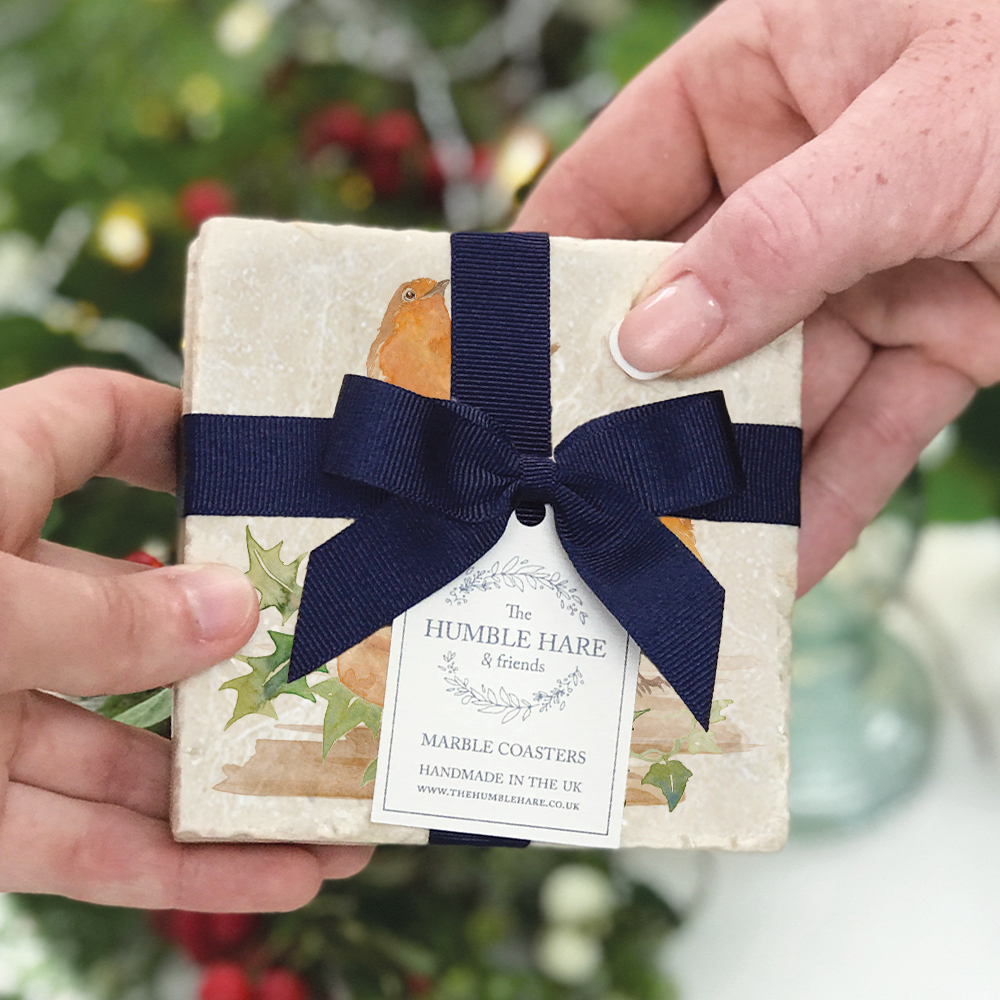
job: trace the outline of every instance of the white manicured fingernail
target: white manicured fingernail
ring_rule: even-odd
[[[610,352],[617,365],[630,377],[637,380],[649,380],[657,378],[668,373],[673,369],[665,369],[660,371],[644,372],[629,364],[622,356],[619,345],[619,333],[623,320],[614,327],[609,339]]]

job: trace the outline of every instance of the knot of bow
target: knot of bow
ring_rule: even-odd
[[[725,592],[700,561],[658,518],[695,512],[738,492],[744,484],[739,452],[721,391],[701,393],[612,413],[577,426],[555,449],[552,456],[518,452],[501,426],[482,410],[455,400],[430,399],[380,381],[347,375],[330,422],[323,469],[341,491],[356,490],[367,512],[310,554],[288,679],[303,676],[355,645],[424,598],[454,580],[497,542],[519,505],[549,505],[560,541],[583,580],[629,633],[702,724],[708,727]]]

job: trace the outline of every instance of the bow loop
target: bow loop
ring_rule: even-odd
[[[632,494],[652,513],[679,515],[739,492],[744,484],[743,469],[735,435],[722,391],[711,391],[661,401],[616,412],[591,420],[573,430],[554,450],[560,467],[584,470],[599,479],[617,484]]]
[[[329,428],[323,467],[328,476],[377,490],[463,522],[491,521],[506,514],[519,479],[519,457],[503,430],[483,410],[451,400],[431,399],[390,384],[359,376],[346,375]]]

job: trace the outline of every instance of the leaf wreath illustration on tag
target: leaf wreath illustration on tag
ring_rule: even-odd
[[[528,559],[514,556],[502,568],[497,561],[487,569],[470,570],[456,587],[452,588],[445,602],[455,604],[466,603],[471,592],[477,590],[484,591],[505,586],[524,593],[529,589],[549,588],[559,595],[561,606],[572,615],[579,615],[581,624],[585,623],[587,613],[582,608],[582,599],[575,587],[557,572],[548,573],[539,565],[531,564]]]
[[[535,710],[543,712],[553,707],[564,709],[567,699],[584,680],[582,673],[578,667],[565,677],[557,681],[555,686],[549,691],[538,691],[528,699],[509,692],[502,685],[496,692],[482,683],[478,689],[465,677],[459,676],[455,650],[450,650],[443,654],[443,662],[438,668],[445,672],[446,690],[456,695],[463,705],[470,705],[482,714],[502,715],[501,722],[506,723],[518,718],[523,722],[527,720]]]

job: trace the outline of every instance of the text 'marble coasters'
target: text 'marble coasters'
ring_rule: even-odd
[[[514,515],[500,541],[456,582],[418,603],[394,621],[372,817],[374,821],[580,846],[618,847],[620,837],[639,652],[627,633],[584,584],[559,544],[550,512],[540,524],[525,527]]]
[[[245,571],[260,594],[261,624],[239,656],[179,685],[175,698],[173,830],[181,840],[548,843],[776,849],[786,835],[789,618],[795,584],[801,339],[797,329],[725,369],[686,381],[628,379],[609,356],[608,335],[673,248],[667,244],[572,240],[525,234],[455,235],[222,219],[206,224],[191,251],[185,333],[183,559],[226,562]]]

